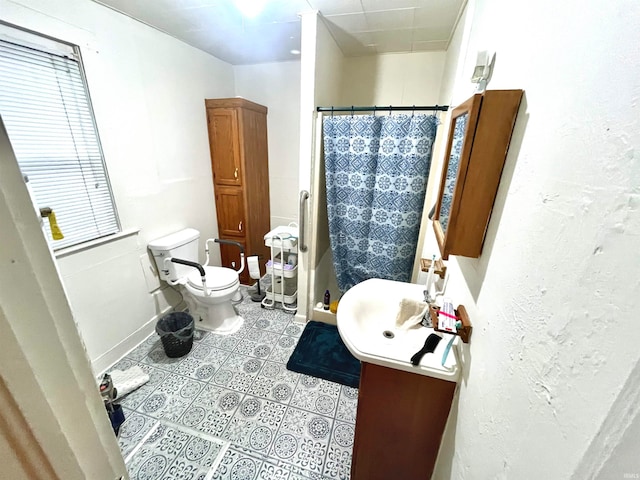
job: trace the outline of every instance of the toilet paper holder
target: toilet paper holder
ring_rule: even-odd
[[[259,255],[254,255],[246,258],[247,266],[249,273],[250,278],[257,280],[256,287],[257,287],[256,291],[255,291],[250,294],[252,301],[257,302],[261,302],[265,298],[266,294],[265,292],[261,290],[260,284],[261,272],[260,274]]]

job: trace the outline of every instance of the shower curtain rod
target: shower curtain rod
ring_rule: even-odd
[[[317,107],[317,112],[343,112],[384,111],[447,111],[450,107],[446,105],[422,106],[394,106],[391,105],[387,106],[355,106],[347,107],[349,106],[333,107]]]

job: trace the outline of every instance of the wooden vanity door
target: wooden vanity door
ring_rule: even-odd
[[[361,373],[352,461],[351,480],[387,480],[391,479],[414,480],[427,480],[431,477],[456,387],[455,383],[363,362]]]

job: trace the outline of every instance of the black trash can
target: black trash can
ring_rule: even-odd
[[[156,331],[160,337],[167,356],[173,358],[181,357],[189,353],[193,346],[194,326],[194,320],[192,316],[185,312],[173,312],[159,319],[156,325]]]

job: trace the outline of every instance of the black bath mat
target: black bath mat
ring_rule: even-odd
[[[296,372],[320,378],[356,388],[359,386],[360,368],[360,362],[348,350],[342,341],[336,326],[314,321],[310,321],[306,326],[287,364],[287,369]]]

